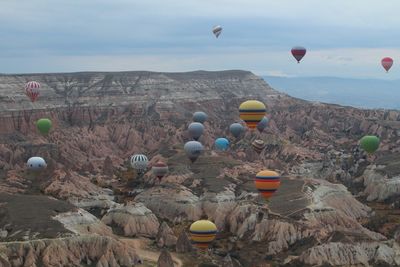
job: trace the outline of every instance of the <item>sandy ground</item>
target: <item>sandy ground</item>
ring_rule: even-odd
[[[119,239],[135,249],[136,252],[141,259],[149,261],[154,262],[156,266],[160,253],[152,250],[148,247],[149,242],[147,239],[137,238],[122,238],[122,237]],[[171,253],[172,258],[174,262],[175,267],[182,267],[183,265],[182,261],[179,259],[175,253]]]

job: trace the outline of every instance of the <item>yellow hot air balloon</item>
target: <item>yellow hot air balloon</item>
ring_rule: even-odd
[[[217,231],[217,229],[216,225],[212,222],[208,220],[199,220],[195,222],[190,226],[190,235],[192,240],[196,246],[200,249],[207,249],[210,243],[215,239]]]
[[[248,128],[253,129],[252,130],[256,128],[258,123],[262,120],[266,113],[266,107],[262,102],[255,100],[249,100],[244,102],[240,105],[239,110],[240,118],[245,122],[248,127]]]
[[[278,173],[274,171],[268,170],[264,170],[257,173],[255,180],[255,185],[258,190],[265,199],[268,200],[275,192],[279,187],[280,185],[280,177]]]

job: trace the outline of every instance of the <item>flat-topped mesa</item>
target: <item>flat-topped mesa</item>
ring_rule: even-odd
[[[89,72],[67,73],[39,74],[0,75],[0,99],[2,103],[0,107],[0,112],[8,111],[66,107],[71,105],[78,106],[92,106],[101,107],[120,106],[136,104],[140,105],[145,104],[163,103],[167,106],[179,101],[201,101],[217,99],[252,97],[266,100],[266,96],[280,95],[265,83],[265,81],[248,71],[234,70],[226,71],[199,71],[180,73],[167,73],[142,71],[122,72]],[[40,95],[37,101],[32,104],[26,96],[24,90],[25,83],[33,80],[41,83]]]

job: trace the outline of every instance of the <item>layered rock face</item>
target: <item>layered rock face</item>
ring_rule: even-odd
[[[392,213],[400,207],[396,199],[400,191],[397,181],[400,174],[396,156],[399,151],[400,112],[384,110],[364,110],[298,100],[273,90],[261,79],[247,71],[199,72],[187,73],[159,73],[143,72],[0,75],[0,195],[0,239],[12,243],[0,243],[0,261],[11,266],[68,266],[59,257],[64,256],[75,266],[130,266],[146,259],[156,265],[160,248],[179,251],[182,262],[164,251],[159,264],[193,266],[205,262],[219,266],[316,265],[349,266],[382,264],[399,265],[398,229],[394,226],[396,218],[376,227],[367,227],[376,214],[365,202],[387,201]],[[270,123],[263,133],[248,131],[237,140],[228,133],[229,124],[239,121],[238,106],[247,99],[258,99],[266,104]],[[187,229],[191,221],[209,217],[217,225],[219,233],[209,255],[200,255],[187,241]],[[206,150],[195,163],[190,163],[183,150],[183,144],[190,140],[187,131],[193,111],[206,111],[205,133],[200,139]],[[268,203],[260,197],[253,183],[254,174],[265,168],[274,169],[283,175],[281,187]],[[169,173],[160,182],[149,170],[141,176],[129,167],[129,157],[136,153],[146,154],[152,164],[161,159],[169,165]],[[368,156],[358,149],[357,140],[368,133],[381,136],[381,147],[375,155]],[[31,79],[41,83],[41,94],[37,102],[31,104],[23,91],[23,84]],[[41,173],[31,173],[25,169],[25,161],[32,156],[42,156],[49,166]],[[35,121],[43,117],[51,118],[54,126],[49,135],[42,137],[35,128]],[[214,138],[227,136],[232,146],[228,152],[221,153],[213,150]],[[147,250],[130,246],[138,237],[151,239],[154,244]],[[249,145],[255,138],[264,140],[267,146],[259,156]]]

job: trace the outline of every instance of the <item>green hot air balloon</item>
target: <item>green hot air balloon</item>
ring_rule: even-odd
[[[360,143],[362,149],[369,153],[373,153],[377,150],[379,146],[380,140],[377,136],[368,136],[368,135],[361,138]]]
[[[51,120],[46,118],[40,118],[36,123],[36,125],[41,134],[46,135],[48,134],[51,128],[52,124]]]

